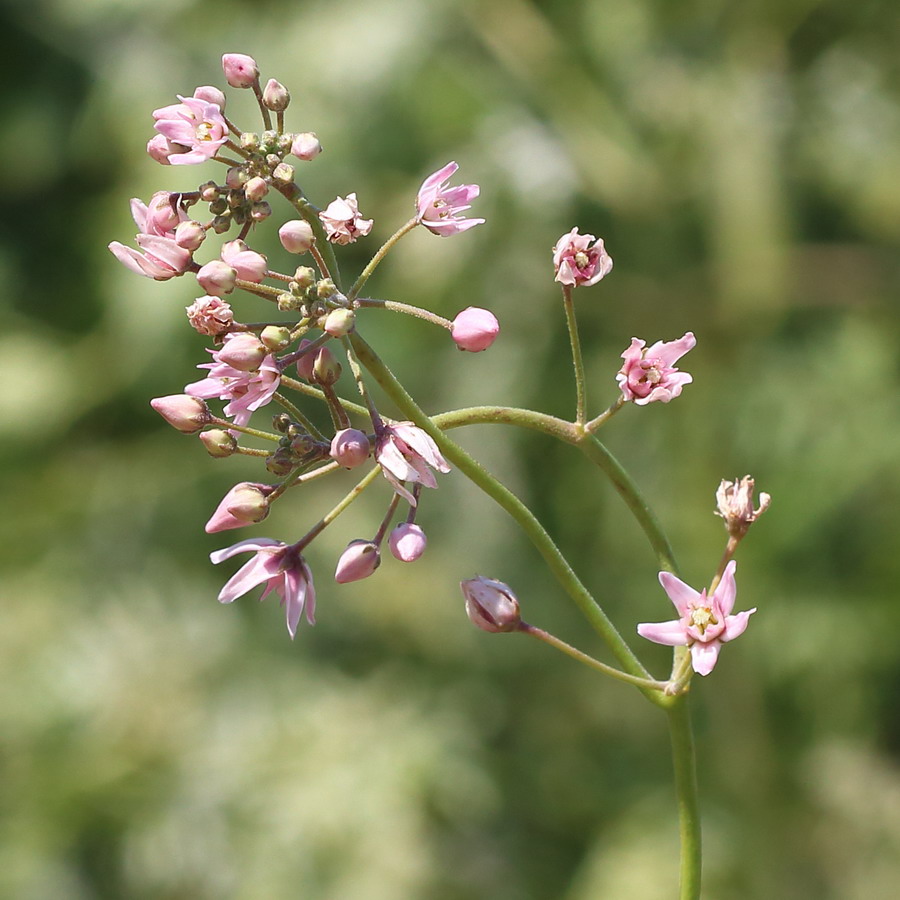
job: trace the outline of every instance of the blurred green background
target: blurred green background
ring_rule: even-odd
[[[611,277],[577,297],[595,414],[617,396],[613,377],[630,336],[671,339],[693,329],[699,344],[683,364],[696,380],[675,404],[626,409],[603,434],[655,503],[691,584],[707,582],[724,544],[712,497],[720,478],[752,473],[774,503],[740,551],[738,608],[760,607],[746,635],[694,691],[705,829],[707,898],[891,898],[900,882],[900,678],[897,519],[900,485],[897,294],[900,181],[897,9],[890,0],[695,0],[232,2],[205,0],[4,0],[0,34],[6,62],[0,113],[7,162],[2,241],[0,615],[0,896],[14,898],[302,898],[310,900],[571,900],[673,897],[678,841],[664,718],[632,692],[522,638],[480,634],[464,618],[457,582],[479,571],[517,587],[528,619],[593,652],[603,652],[512,523],[459,477],[446,477],[421,509],[430,549],[411,567],[389,559],[371,580],[339,588],[329,576],[346,541],[373,533],[389,494],[381,483],[312,546],[320,622],[290,642],[274,601],[217,605],[216,592],[235,566],[212,567],[206,555],[245,534],[205,535],[201,526],[231,483],[265,476],[251,459],[213,460],[151,412],[148,398],[181,390],[205,355],[182,310],[199,292],[190,278],[160,284],[129,274],[105,249],[110,240],[132,241],[128,198],[198,185],[216,166],[162,169],[144,155],[152,110],[204,83],[221,84],[220,53],[245,51],[293,91],[288,128],[318,131],[326,152],[303,172],[306,191],[319,204],[354,190],[376,231],[340,257],[351,273],[408,214],[420,180],[452,158],[483,191],[476,210],[488,223],[449,242],[418,232],[406,239],[370,282],[370,294],[424,305],[448,317],[467,305],[491,306],[504,327],[488,353],[462,356],[437,329],[373,311],[363,318],[364,331],[429,411],[493,401],[570,415],[573,401],[566,337],[548,249],[574,225],[605,238],[616,265]],[[502,426],[455,433],[538,513],[623,631],[670,616],[651,552],[618,497],[577,452]],[[349,476],[308,486],[274,512],[260,533],[293,541],[353,482]],[[273,239],[274,225],[257,237],[276,267],[294,265]],[[229,93],[231,117],[256,128],[248,96]],[[643,657],[662,675],[669,651],[646,645]],[[236,298],[242,318],[259,308]]]

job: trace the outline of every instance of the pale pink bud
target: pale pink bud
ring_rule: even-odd
[[[249,202],[256,203],[262,200],[269,192],[269,186],[265,179],[259,176],[254,176],[247,181],[244,185],[244,193]]]
[[[198,333],[211,336],[222,334],[228,331],[233,322],[233,313],[229,303],[215,296],[204,296],[195,300],[186,310],[190,324]]]
[[[217,105],[222,112],[225,109],[226,99],[224,92],[213,86],[206,85],[197,87],[192,95],[196,98]]]
[[[236,452],[237,446],[237,441],[230,432],[220,429],[211,429],[202,432],[198,435],[209,455],[215,458],[224,458],[232,455]]]
[[[180,222],[175,229],[175,241],[177,245],[187,250],[192,252],[198,249],[206,237],[206,232],[202,225],[192,220]]]
[[[169,158],[170,154],[181,152],[181,148],[174,145],[162,134],[157,134],[147,142],[146,148],[148,155],[157,162],[163,165],[170,165]]]
[[[249,249],[244,241],[238,239],[223,244],[221,251],[221,258],[224,262],[235,270],[237,278],[255,283],[262,281],[268,270],[266,257],[261,254]]]
[[[237,53],[227,53],[222,56],[222,64],[225,77],[229,85],[236,88],[250,88],[258,81],[259,71],[256,61],[248,55]]]
[[[275,488],[270,485],[256,483],[242,482],[231,488],[220,503],[205,527],[205,532],[210,533],[232,529],[260,522],[269,514],[269,507],[267,497]]]
[[[755,482],[750,475],[734,482],[723,480],[720,484],[716,494],[718,508],[716,514],[721,516],[730,535],[739,539],[744,536],[752,523],[770,506],[771,496],[763,491],[759,495],[759,508],[753,509]]]
[[[370,445],[367,435],[359,429],[347,428],[337,432],[332,440],[330,450],[330,456],[342,466],[349,469],[357,467],[365,463],[370,453]]]
[[[290,94],[287,88],[275,79],[270,79],[267,83],[263,91],[263,102],[266,107],[273,111],[284,111],[288,106],[290,102]]]
[[[474,307],[469,307],[458,314],[453,321],[452,325],[451,334],[454,341],[460,349],[472,352],[479,352],[485,350],[492,345],[499,333],[500,328],[498,320],[491,312],[485,309]]]
[[[513,591],[504,583],[481,576],[478,576],[460,583],[466,602],[466,612],[472,622],[481,629],[494,633],[515,631],[520,623],[519,603]]]
[[[265,327],[260,333],[260,340],[271,352],[279,352],[284,349],[289,345],[291,337],[291,330],[285,327],[271,325]]]
[[[370,541],[360,540],[353,540],[342,554],[338,562],[335,573],[335,581],[342,584],[360,580],[368,577],[380,566],[380,555],[377,545]]]
[[[319,384],[332,385],[336,383],[340,377],[342,368],[339,362],[329,348],[323,347],[316,352],[313,367],[313,380]]]
[[[149,402],[153,409],[163,417],[167,423],[182,433],[189,434],[199,432],[211,419],[210,412],[206,403],[202,400],[185,394],[171,395],[153,399]]]
[[[221,349],[217,353],[216,358],[218,362],[227,364],[233,368],[243,372],[250,372],[258,370],[269,351],[256,335],[248,332],[237,334],[229,335]]]
[[[306,132],[295,135],[291,148],[291,153],[300,159],[306,161],[310,161],[321,153],[322,147],[315,133]]]
[[[415,561],[424,553],[427,543],[426,535],[421,527],[414,523],[401,523],[394,528],[389,537],[389,547],[392,555],[400,561],[411,562]]]
[[[214,296],[220,296],[230,293],[234,290],[237,274],[234,268],[220,260],[213,260],[201,267],[196,276],[198,282],[207,293]]]
[[[299,357],[296,364],[298,375],[302,378],[308,381],[313,381],[313,373],[316,356],[316,351],[311,351]],[[304,338],[299,343],[298,350],[303,350],[314,342]]]
[[[278,235],[284,249],[291,253],[298,254],[307,252],[313,245],[315,241],[313,229],[309,222],[301,219],[288,221],[279,230]]]
[[[334,337],[341,337],[350,333],[353,329],[355,325],[355,314],[352,309],[339,308],[331,311],[326,318],[323,326],[323,330]]]

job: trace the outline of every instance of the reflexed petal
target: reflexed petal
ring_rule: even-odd
[[[702,597],[699,593],[672,574],[667,572],[659,572],[659,581],[681,616],[685,615],[691,606],[699,602]]]
[[[659,623],[646,623],[638,624],[637,629],[639,635],[653,642],[670,646],[679,646],[688,644],[688,638],[684,624],[680,619]]]
[[[281,561],[277,555],[272,553],[258,553],[243,566],[223,587],[218,596],[219,603],[230,603],[262,583],[277,576]]]
[[[284,547],[285,545],[280,541],[262,537],[242,540],[226,548],[216,551],[210,552],[210,558],[213,563],[217,564],[239,553],[252,551],[256,552],[276,547]]]
[[[690,650],[692,657],[692,667],[697,674],[704,676],[710,673],[716,664],[721,646],[719,640],[714,640],[707,643],[697,641],[691,645]]]

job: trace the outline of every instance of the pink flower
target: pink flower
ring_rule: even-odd
[[[375,456],[385,476],[396,492],[415,507],[416,501],[412,494],[402,486],[402,482],[415,482],[429,488],[436,488],[437,484],[432,468],[446,474],[450,469],[433,440],[426,432],[407,421],[384,427],[376,442]]]
[[[116,241],[110,243],[108,247],[118,260],[135,273],[161,281],[183,274],[192,266],[192,256],[190,251],[179,246],[172,238],[149,234],[138,234],[135,240],[143,252],[127,247]]]
[[[178,202],[180,195],[171,193],[167,191],[160,191],[153,194],[149,204],[144,204],[139,198],[132,198],[130,204],[132,216],[141,234],[154,235],[175,239],[177,226],[182,222],[190,220],[188,215]]]
[[[218,297],[210,296],[203,296],[195,300],[190,306],[185,308],[190,324],[198,333],[211,336],[222,334],[228,331],[233,323],[233,313],[230,304]]]
[[[260,483],[242,482],[235,485],[227,492],[206,524],[205,531],[211,533],[238,528],[257,523],[266,518],[269,512],[268,495],[275,490],[274,486]]]
[[[498,320],[491,312],[485,309],[474,307],[469,307],[457,314],[452,323],[451,335],[454,341],[461,350],[476,352],[484,351],[492,345],[499,333],[500,328]]]
[[[250,420],[252,412],[269,403],[280,383],[281,373],[273,355],[269,354],[264,358],[257,371],[251,372],[240,371],[219,359],[219,351],[211,350],[213,362],[197,365],[202,369],[209,369],[209,375],[200,381],[189,384],[184,389],[186,394],[204,399],[216,398],[230,401],[224,408],[224,414],[233,418],[235,424],[243,426]],[[231,338],[230,334],[225,340],[225,347]]]
[[[174,153],[179,153],[181,148],[171,142],[161,134],[157,134],[148,141],[146,148],[148,155],[153,159],[162,165],[169,165],[169,157]]]
[[[611,257],[605,252],[603,239],[595,239],[592,234],[579,235],[577,228],[573,228],[571,232],[561,237],[553,249],[553,260],[556,273],[554,280],[564,285],[579,286],[589,286],[595,284],[611,271],[613,264]]]
[[[668,402],[679,395],[684,385],[692,382],[691,374],[680,372],[673,364],[697,344],[693,333],[687,332],[681,339],[669,342],[658,341],[646,350],[644,340],[633,338],[630,346],[621,356],[625,361],[616,378],[626,401],[632,401],[637,405],[644,405],[655,401]]]
[[[327,240],[340,245],[345,245],[356,241],[358,237],[366,235],[371,231],[373,220],[365,220],[360,216],[356,194],[351,192],[345,199],[339,196],[326,207],[319,215],[325,229]]]
[[[458,165],[452,161],[425,179],[417,195],[417,216],[420,223],[433,233],[442,236],[450,236],[464,231],[484,222],[483,218],[465,218],[460,215],[471,206],[471,201],[478,197],[480,190],[479,185],[464,185],[449,187],[447,183],[452,175],[457,171]]]
[[[281,602],[286,611],[287,628],[292,640],[295,636],[298,624],[305,608],[306,618],[310,625],[315,625],[315,594],[312,574],[305,560],[294,546],[266,538],[243,540],[229,547],[209,554],[211,560],[215,565],[241,552],[254,552],[255,556],[234,574],[224,586],[218,596],[219,603],[230,603],[259,585],[265,583],[265,588],[260,598],[264,599],[273,591],[281,597]]]
[[[708,598],[705,589],[699,593],[669,572],[659,572],[659,580],[679,614],[680,619],[659,623],[645,623],[637,625],[637,631],[642,637],[657,643],[672,646],[689,646],[694,671],[704,676],[710,673],[716,664],[722,643],[733,640],[745,631],[750,616],[757,608],[731,615],[736,596],[735,572],[736,562],[731,560],[726,567],[721,580],[712,595]]]
[[[180,103],[154,110],[155,129],[172,143],[179,145],[186,151],[167,155],[168,163],[175,165],[184,165],[202,163],[215,156],[219,149],[228,140],[228,128],[218,105],[196,97],[186,98],[179,96]]]
[[[221,251],[221,259],[236,272],[237,278],[255,283],[261,282],[268,271],[266,257],[255,251],[250,250],[243,240],[233,240],[223,244]]]

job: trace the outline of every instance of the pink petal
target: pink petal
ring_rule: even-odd
[[[696,673],[703,676],[707,675],[712,671],[716,664],[721,646],[719,640],[714,640],[707,643],[696,641],[691,645],[690,650],[692,657],[692,667]]]
[[[239,553],[252,551],[255,552],[274,547],[284,547],[283,543],[279,541],[263,537],[242,540],[226,548],[210,553],[210,559],[214,564],[218,564],[227,559]]]
[[[669,646],[683,646],[689,642],[684,624],[680,619],[659,623],[644,623],[638,624],[637,629],[639,635],[653,642]]]
[[[733,616],[727,616],[725,619],[725,629],[720,638],[721,641],[730,641],[739,636],[746,630],[750,616],[758,610],[754,607],[753,609],[739,613]]]
[[[736,560],[730,560],[724,571],[721,579],[713,595],[712,600],[717,603],[719,608],[724,616],[729,616],[733,609],[736,597],[736,584],[735,580]]]
[[[659,573],[659,581],[675,606],[680,615],[684,616],[691,607],[700,601],[701,595],[695,590],[672,574],[664,571]]]
[[[696,338],[692,332],[687,332],[683,337],[677,340],[656,345],[647,352],[647,357],[656,357],[661,361],[664,366],[671,366],[696,345]]]
[[[230,603],[251,590],[258,585],[276,576],[282,560],[276,554],[268,553],[258,553],[233,575],[223,587],[218,596],[219,603]]]

